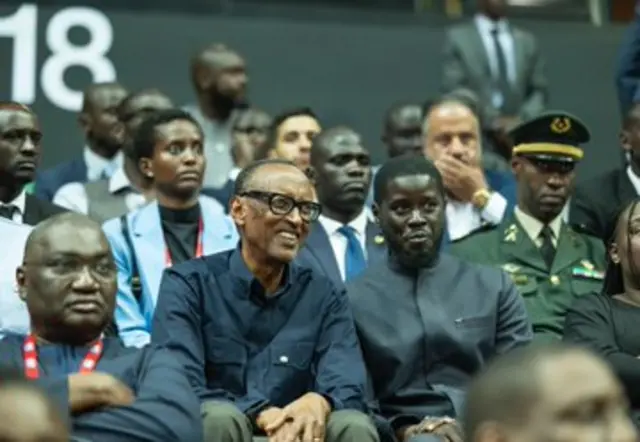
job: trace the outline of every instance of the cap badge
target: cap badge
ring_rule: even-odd
[[[555,118],[552,122],[550,126],[551,131],[557,134],[563,134],[571,130],[571,122],[570,118],[566,117],[558,117],[560,118]]]

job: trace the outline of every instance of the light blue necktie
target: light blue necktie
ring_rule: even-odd
[[[343,226],[337,230],[338,232],[347,238],[347,246],[345,254],[345,281],[349,281],[359,275],[366,267],[366,261],[363,249],[356,235],[356,232],[354,228],[350,226]]]

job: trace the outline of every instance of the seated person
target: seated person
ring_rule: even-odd
[[[484,170],[482,166],[482,134],[479,118],[469,103],[457,97],[446,96],[436,101],[427,103],[423,127],[424,141],[424,153],[436,166],[441,174],[446,196],[446,217],[445,242],[457,240],[485,225],[499,225],[504,217],[512,212],[515,197],[513,193],[513,177],[508,174],[492,170]]]
[[[464,414],[464,431],[467,442],[552,442],[637,442],[637,435],[627,415],[627,405],[623,390],[608,366],[599,358],[582,348],[567,346],[556,341],[545,345],[534,345],[514,351],[490,364],[474,380],[470,386]]]
[[[292,163],[284,160],[264,160],[253,163],[243,170],[237,178],[231,213],[242,240],[237,249],[186,262],[166,270],[162,280],[152,333],[152,342],[165,346],[173,352],[174,360],[183,367],[203,404],[205,440],[213,442],[250,442],[255,433],[273,440],[296,441],[300,440],[365,442],[378,440],[375,427],[365,412],[366,374],[347,296],[326,277],[315,271],[292,263],[309,232],[310,225],[320,214],[313,187],[307,176]]]
[[[396,157],[385,163],[375,177],[374,188],[375,201],[374,210],[389,250],[387,260],[368,267],[360,277],[347,285],[365,361],[381,415],[389,420],[400,441],[437,440],[442,435],[456,441],[461,440],[452,433],[452,420],[460,415],[464,403],[467,382],[490,358],[530,342],[533,335],[524,304],[509,276],[498,269],[469,263],[440,252],[445,220],[445,196],[442,178],[433,163],[422,157]]]
[[[167,351],[150,347],[140,350],[124,348],[117,338],[103,337],[103,332],[112,319],[116,292],[116,270],[107,240],[98,224],[84,215],[69,213],[53,217],[36,226],[27,241],[23,265],[17,271],[19,296],[26,302],[31,322],[31,332],[26,335],[7,335],[0,343],[0,368],[19,370],[30,380],[40,384],[65,416],[74,437],[94,442],[133,441],[199,441],[203,437],[199,403],[180,366]]]
[[[604,266],[604,248],[600,239],[576,231],[564,222],[563,213],[575,179],[575,167],[583,156],[583,150],[577,146],[590,140],[587,128],[576,118],[564,112],[549,112],[516,128],[511,134],[516,142],[512,163],[518,186],[517,206],[513,214],[505,218],[501,226],[478,231],[452,245],[450,252],[463,259],[499,267],[510,274],[525,302],[532,323],[536,341],[561,339],[565,313],[575,298],[601,289]]]
[[[165,268],[179,262],[229,249],[235,248],[238,236],[231,219],[224,215],[221,205],[212,198],[199,195],[206,165],[206,160],[203,151],[203,136],[199,126],[188,113],[178,110],[163,110],[153,114],[140,124],[135,140],[134,153],[143,175],[152,180],[156,201],[132,212],[123,217],[110,220],[103,227],[111,246],[118,271],[118,291],[115,319],[119,334],[125,345],[141,347],[150,341],[151,325],[162,274]]]
[[[632,408],[636,425],[640,425],[640,334],[637,329],[636,321],[640,321],[640,292],[637,288],[640,282],[640,276],[637,257],[640,251],[635,235],[640,224],[640,200],[636,199],[626,207],[617,219],[614,232],[610,233],[609,261],[606,274],[604,290],[594,292],[576,300],[567,314],[564,332],[564,339],[570,342],[584,345],[589,347],[608,361],[624,386]]]

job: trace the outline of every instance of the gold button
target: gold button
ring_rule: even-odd
[[[560,283],[560,278],[556,275],[554,275],[550,277],[550,281],[552,285],[559,285]]]

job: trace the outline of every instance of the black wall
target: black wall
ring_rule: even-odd
[[[385,158],[379,142],[380,123],[385,108],[396,100],[422,100],[438,92],[444,24],[397,20],[384,24],[378,21],[368,24],[341,23],[337,20],[310,21],[270,18],[247,18],[146,13],[139,15],[122,11],[105,11],[114,30],[114,39],[108,57],[116,67],[118,80],[131,89],[154,86],[167,91],[179,104],[192,100],[187,61],[195,49],[212,41],[226,42],[245,54],[250,66],[252,101],[270,111],[276,111],[287,106],[303,104],[313,106],[329,124],[346,123],[361,131],[378,161]],[[623,29],[616,27],[596,29],[585,23],[522,22],[518,23],[536,34],[547,61],[547,72],[551,87],[552,107],[566,109],[580,116],[592,129],[593,137],[581,170],[582,178],[618,164],[620,159],[617,137],[619,117],[613,82],[614,63]],[[75,120],[75,114],[58,108],[50,103],[38,85],[34,108],[41,117],[45,136],[44,164],[48,166],[77,154],[83,145]],[[12,46],[11,39],[0,37],[0,90],[4,99],[10,96]],[[38,13],[38,72],[49,52],[45,44],[45,28],[50,18],[62,7],[40,7]],[[81,90],[92,79],[84,69],[72,68],[65,75],[66,84]],[[69,36],[76,42],[86,41],[87,33],[75,29]],[[16,7],[0,6],[0,17],[10,14]]]

